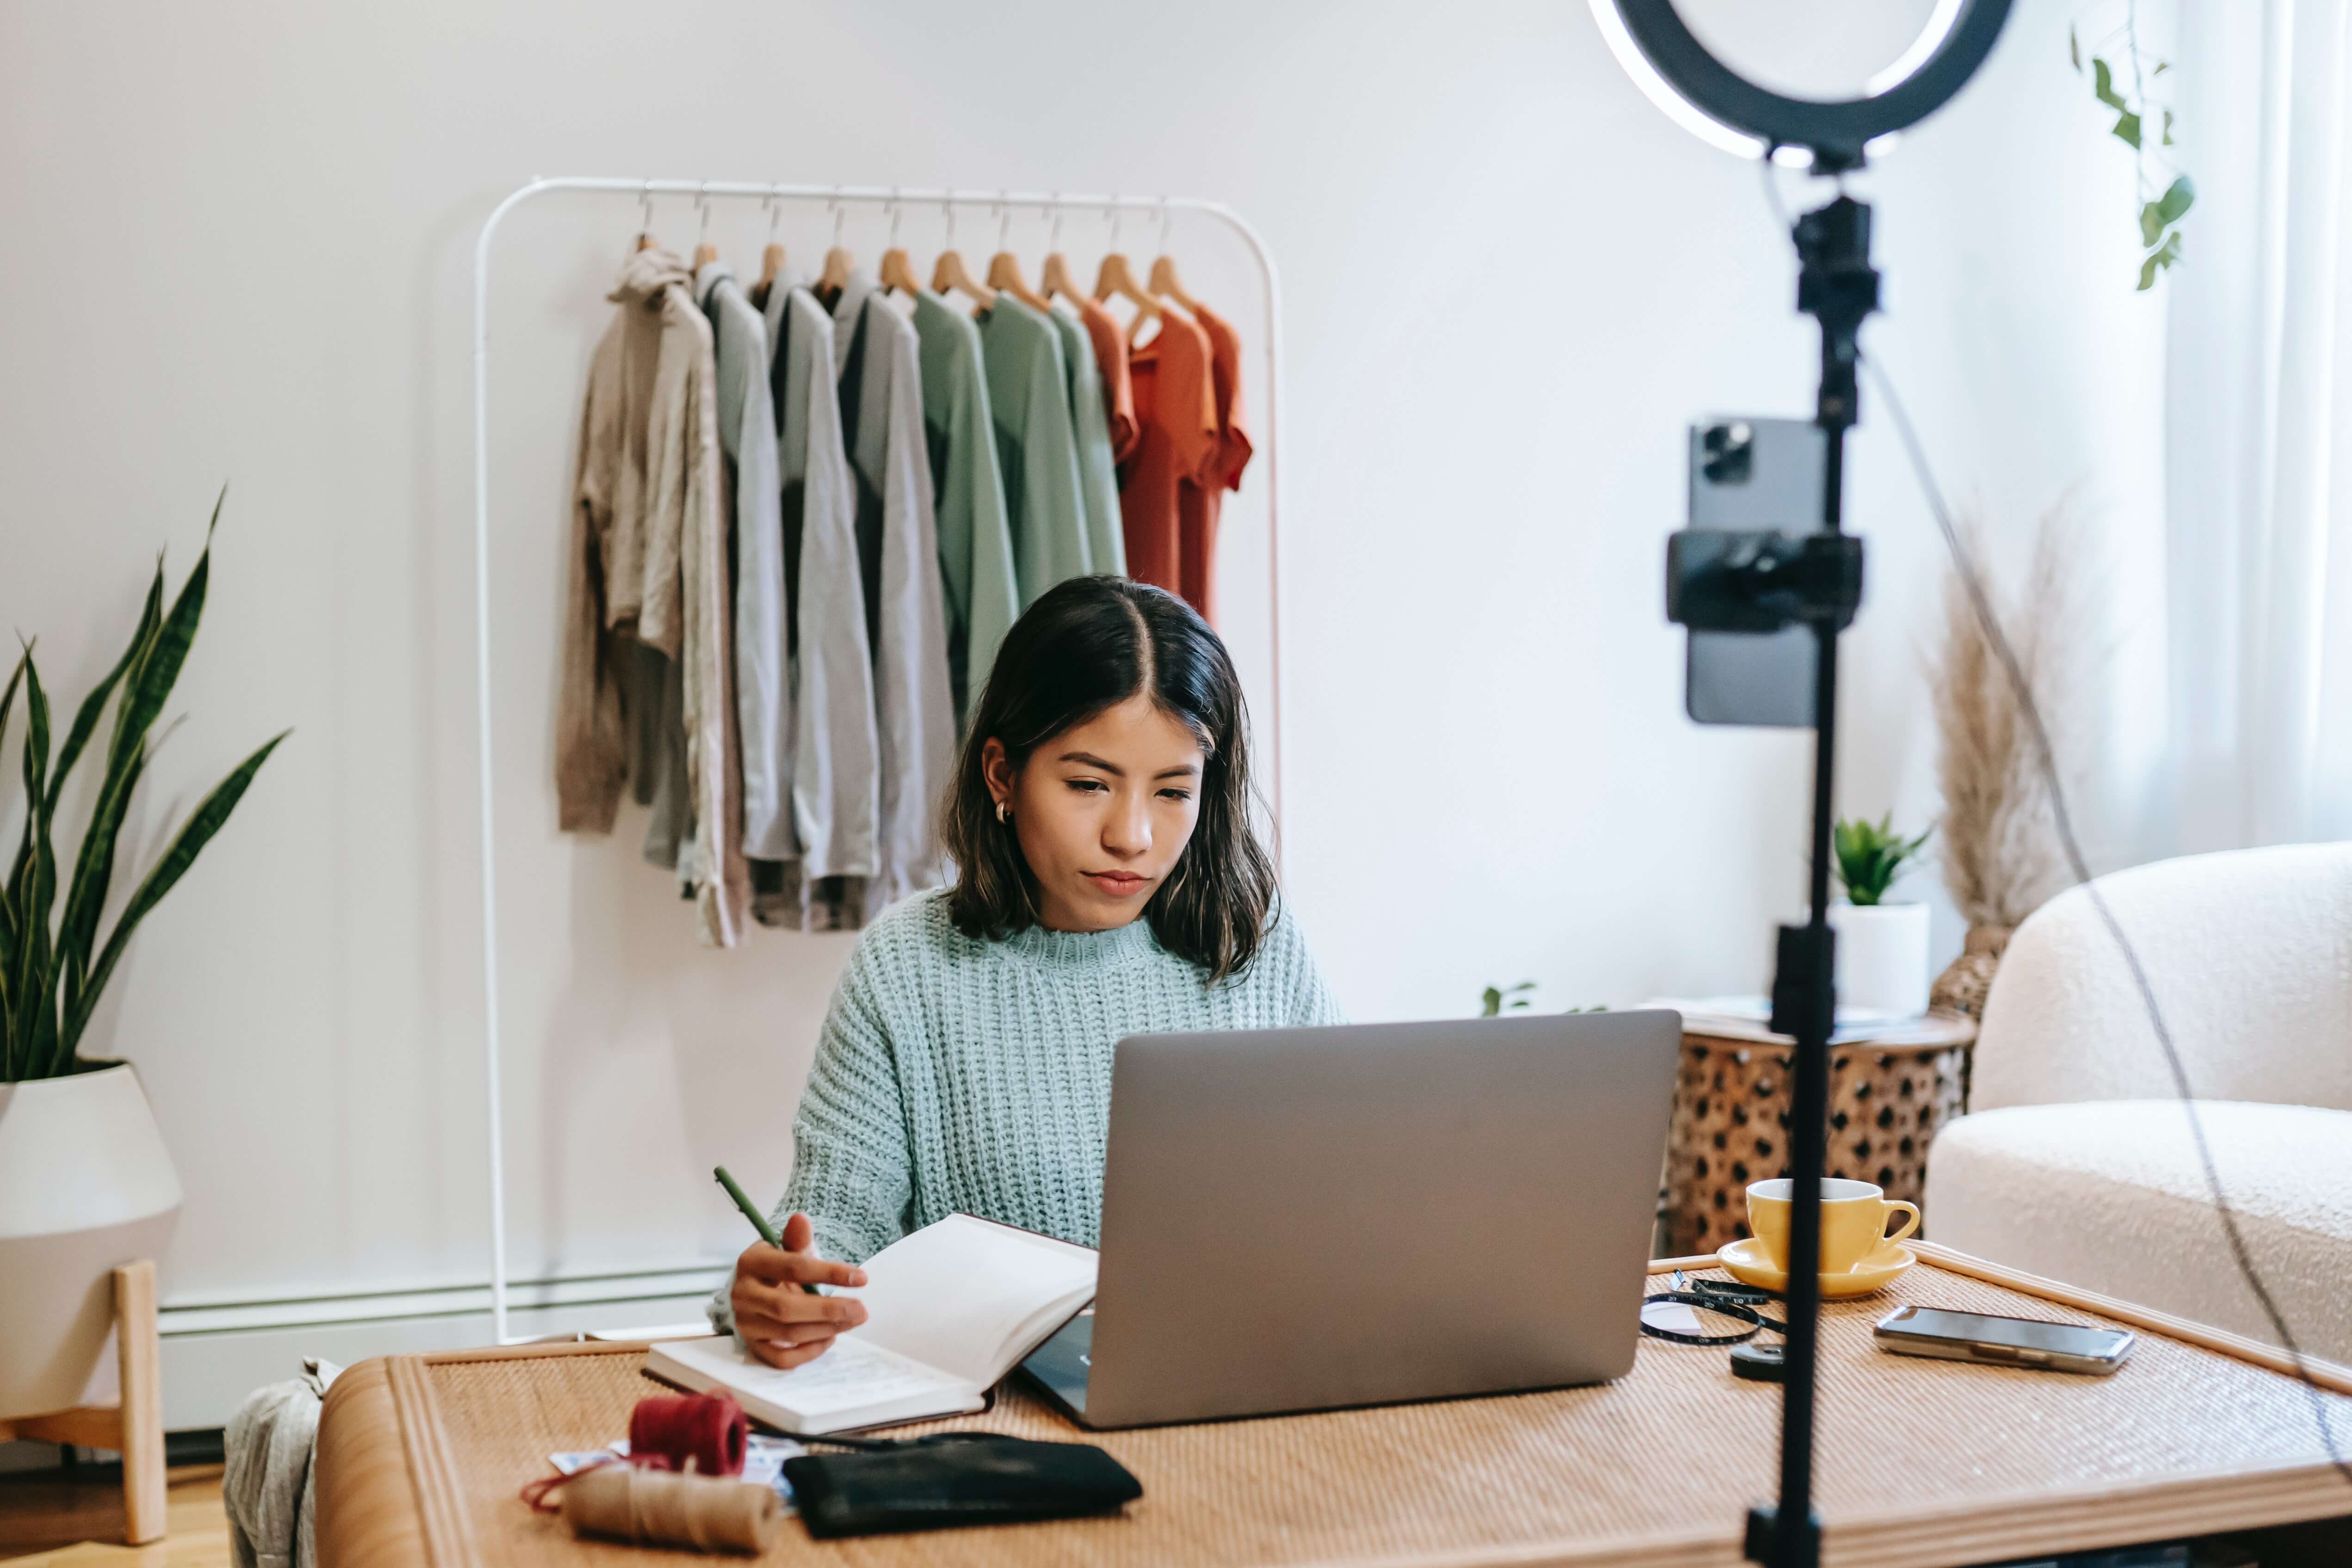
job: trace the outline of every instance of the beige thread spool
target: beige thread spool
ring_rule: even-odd
[[[723,1551],[760,1554],[772,1542],[782,1521],[781,1503],[772,1488],[735,1479],[655,1470],[616,1462],[577,1474],[562,1488],[562,1511],[575,1533],[593,1533],[635,1542],[688,1546],[704,1552]]]

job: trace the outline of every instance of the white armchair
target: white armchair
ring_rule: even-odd
[[[2083,888],[2055,897],[2016,932],[1988,998],[1973,1066],[1972,1112],[1941,1132],[1928,1158],[1924,1233],[1962,1250],[2271,1342],[2269,1322],[2233,1266],[2168,1069],[2126,967]],[[2210,1147],[2258,1267],[2306,1353],[2352,1364],[2352,844],[2215,853],[2156,863],[2101,878],[2099,888],[2144,962],[2189,1078]]]

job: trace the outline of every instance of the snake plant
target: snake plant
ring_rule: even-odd
[[[54,752],[50,706],[28,643],[0,695],[0,736],[21,691],[27,713],[21,756],[25,823],[0,900],[0,1082],[61,1076],[79,1070],[79,1047],[101,993],[141,922],[179,881],[229,817],[258,769],[287,732],[263,744],[205,797],[130,895],[102,942],[100,938],[121,831],[152,751],[150,737],[193,645],[206,593],[211,531],[208,526],[205,549],[167,611],[160,558],[133,637],[120,660],[82,702]],[[58,809],[68,779],[97,733],[111,701],[114,721],[104,748],[104,773],[58,904],[65,851],[57,840]]]

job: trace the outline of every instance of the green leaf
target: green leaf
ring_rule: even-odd
[[[2082,56],[2075,26],[2070,25],[2068,37],[2070,58],[2074,69],[2079,74],[2082,69]]]
[[[32,861],[35,816],[32,806],[40,797],[36,793],[27,796],[27,810],[17,850],[12,861],[5,889],[0,889],[0,900],[9,906],[13,915],[20,899],[24,882]],[[30,672],[34,643],[21,644],[20,669]],[[29,735],[25,758],[28,768],[31,760]]]
[[[87,979],[98,927],[110,883],[121,830],[147,759],[144,750],[131,755],[109,772],[81,841],[58,930],[58,956],[62,974],[60,998],[68,1012],[79,1001]]]
[[[58,959],[62,971],[60,998],[68,1011],[78,1000],[86,978],[99,924],[110,887],[119,834],[147,758],[144,744],[118,754],[110,747],[109,767],[79,850],[58,937]],[[163,613],[163,571],[160,559],[136,629],[113,673],[84,706],[76,726],[83,739],[97,721],[100,701],[123,674],[136,667],[155,644]]]
[[[2175,144],[2173,134],[2174,116],[2172,110],[2168,109],[2163,111],[2161,145],[2169,147]]]
[[[282,731],[250,755],[200,803],[129,901],[66,1019],[51,1059],[61,1067],[70,1062],[97,1002],[131,934],[152,908],[166,895],[230,816],[262,765],[291,731]]]
[[[15,960],[16,925],[12,895],[0,892],[0,1051],[5,1049],[7,1013],[6,973],[13,971]],[[27,666],[29,653],[19,655],[20,659],[5,689],[0,689],[0,737],[4,738],[9,716]],[[0,1072],[0,1082],[6,1081],[5,1072]]]
[[[2151,78],[2163,75],[2171,68],[2169,62],[2158,60],[2154,66],[2150,73]]]
[[[29,649],[20,653],[20,658],[5,688],[0,690],[0,736],[5,736],[7,721],[29,661]]]
[[[145,737],[161,713],[186,658],[201,619],[208,581],[209,543],[136,664],[110,747],[110,766],[144,744]]]
[[[2112,131],[2114,135],[2137,150],[2141,147],[2141,119],[2137,114],[2126,111],[2120,115]]]
[[[2152,201],[2142,204],[2139,214],[2143,246],[2152,246],[2158,244],[2165,225],[2161,215],[2158,203]]]
[[[2111,66],[2104,57],[2094,57],[2095,95],[2099,101],[2120,111],[2127,111],[2130,105],[2116,91]]]
[[[107,701],[142,651],[151,619],[159,612],[163,580],[160,561],[141,619],[139,629],[115,665],[84,700],[68,732],[48,786],[47,807],[53,815],[68,775],[75,766],[101,717]]]
[[[2140,272],[2137,290],[2145,291],[2151,287],[2158,272],[2175,265],[2181,257],[2181,237],[2177,229],[2166,238],[2165,243],[2144,260]]]
[[[54,1008],[48,1008],[45,1029],[43,998],[49,991],[49,914],[54,900],[55,865],[48,813],[43,804],[50,740],[49,706],[28,647],[25,653],[27,728],[22,761],[26,809],[26,848],[20,852],[22,875],[10,889],[18,939],[12,981],[11,1055],[14,1061],[37,1065],[47,1057],[47,1042],[55,1027]]]
[[[2182,175],[2176,178],[2155,204],[2163,226],[2176,223],[2189,211],[2195,201],[2195,189],[2188,176]],[[2155,235],[2150,235],[2147,243],[2155,244]]]
[[[1832,825],[1833,869],[1851,903],[1859,905],[1877,904],[1900,873],[1903,863],[1916,855],[1927,841],[1933,829],[1907,840],[1893,830],[1891,811],[1875,823],[1866,820],[1839,821]]]

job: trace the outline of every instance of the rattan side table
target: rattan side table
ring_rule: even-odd
[[[1669,1140],[1661,1228],[1666,1254],[1705,1254],[1748,1235],[1744,1189],[1752,1181],[1785,1176],[1791,1040],[1782,1036],[1712,1022],[1685,1032]],[[1928,1145],[1944,1124],[1965,1112],[1975,1022],[1963,1016],[1933,1014],[1874,1038],[1832,1044],[1828,1176],[1875,1182],[1893,1198],[1921,1201]]]

